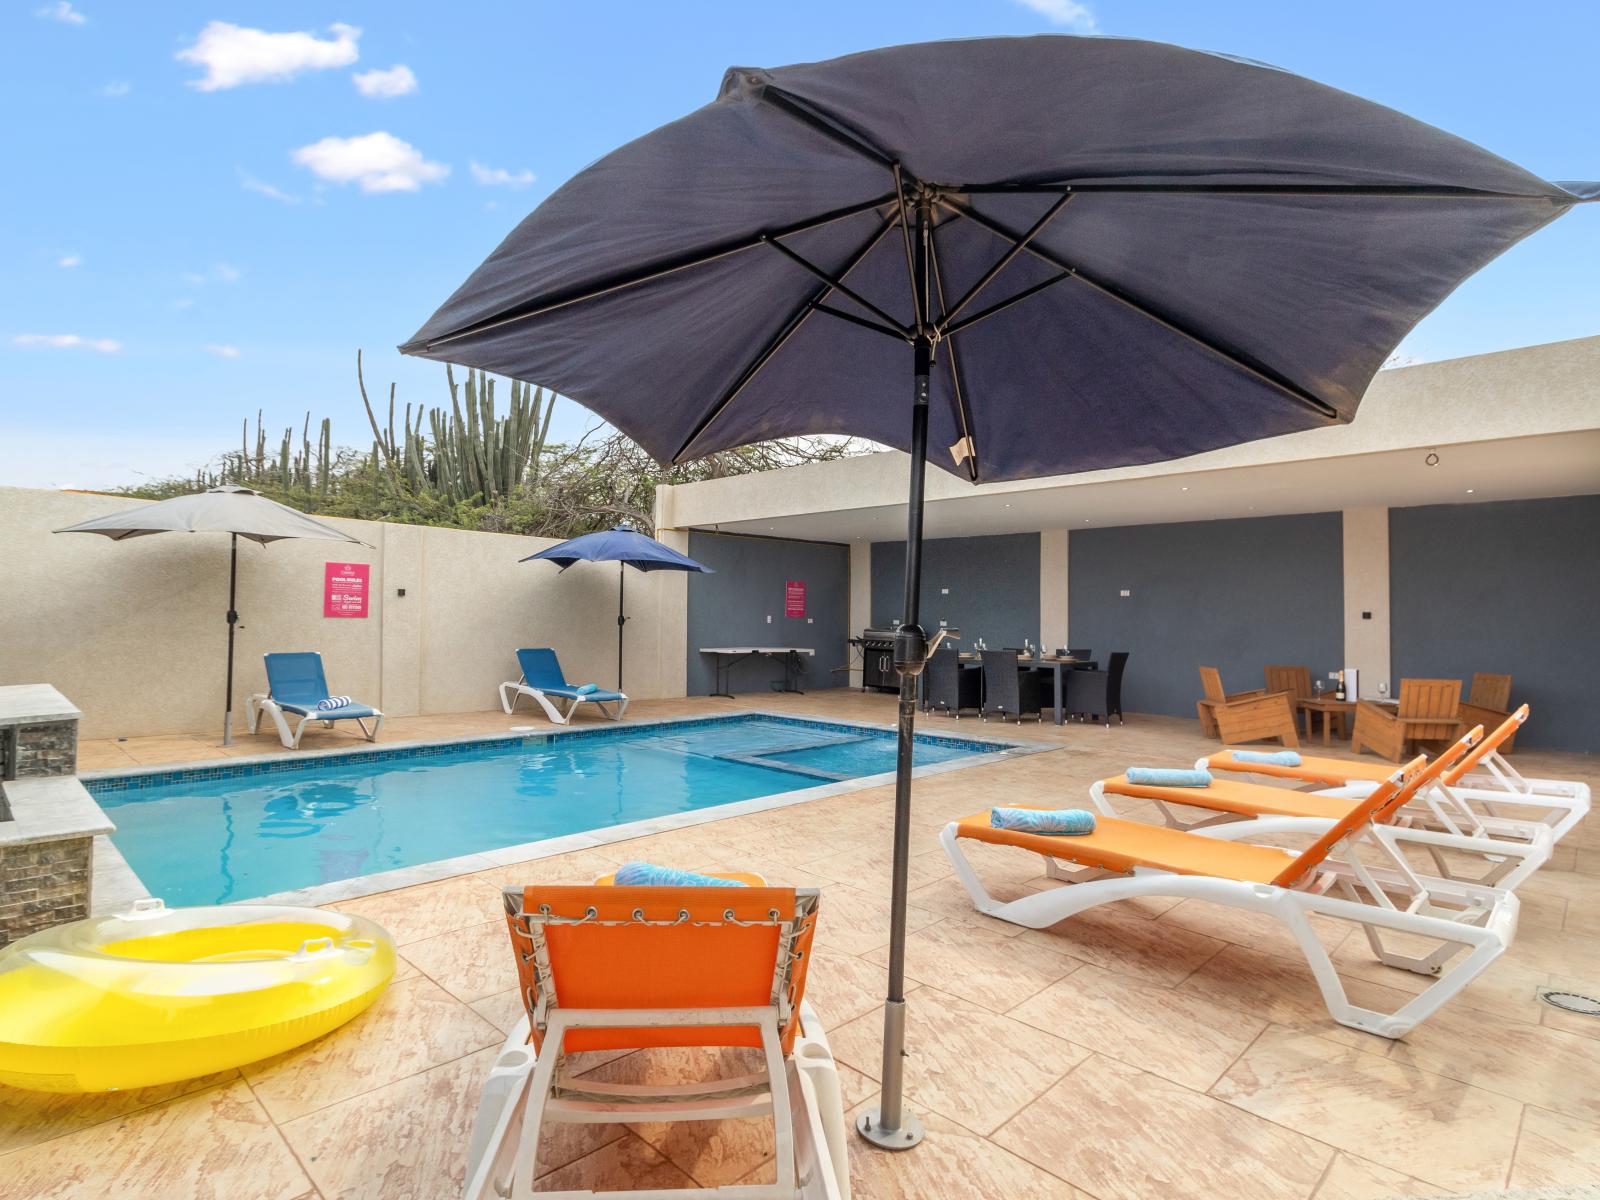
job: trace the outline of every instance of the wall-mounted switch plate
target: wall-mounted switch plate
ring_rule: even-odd
[[[949,588],[940,588],[940,595],[949,595]]]
[[[1372,620],[1372,611],[1363,611],[1361,615],[1363,620]]]
[[[806,617],[807,624],[812,624],[814,619],[809,617],[807,619]]]
[[[1131,596],[1131,589],[1120,589],[1120,597],[1126,598]]]
[[[766,616],[766,623],[771,624],[773,619],[770,614]]]

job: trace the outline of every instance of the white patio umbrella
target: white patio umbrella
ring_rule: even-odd
[[[236,610],[237,542],[241,536],[262,544],[289,538],[329,540],[368,545],[358,539],[246,487],[221,486],[85,521],[53,532],[97,533],[117,541],[164,532],[217,532],[230,534],[229,596],[226,617],[228,632],[224,736],[223,745],[231,745],[235,628],[240,618]]]

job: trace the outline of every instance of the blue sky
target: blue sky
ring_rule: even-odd
[[[1154,0],[813,0],[809,3],[416,4],[407,2],[129,3],[124,0],[11,0],[0,14],[0,158],[8,167],[0,211],[0,485],[102,486],[190,468],[237,442],[240,419],[264,408],[269,431],[299,421],[306,410],[332,417],[337,442],[370,442],[355,386],[354,351],[366,349],[368,388],[398,381],[400,402],[436,403],[446,395],[440,366],[403,359],[393,350],[548,190],[609,149],[711,99],[727,65],[780,65],[906,41],[988,34],[1089,31],[1162,40],[1257,58],[1385,103],[1482,144],[1548,178],[1600,178],[1592,79],[1600,6],[1578,0],[1519,6],[1466,2],[1301,4]],[[1415,332],[1402,351],[1425,360],[1600,333],[1600,211],[1579,210],[1515,249],[1469,282]],[[557,432],[571,437],[591,419],[575,405],[563,405]]]

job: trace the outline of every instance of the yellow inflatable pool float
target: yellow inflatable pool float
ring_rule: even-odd
[[[130,1089],[197,1077],[271,1056],[320,1036],[362,1012],[380,995],[396,970],[393,942],[378,925],[357,916],[309,908],[239,905],[166,910],[159,900],[145,900],[123,914],[76,922],[29,936],[0,951],[0,1083],[31,1090],[77,1093]]]

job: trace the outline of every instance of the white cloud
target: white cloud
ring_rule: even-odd
[[[100,95],[107,98],[118,99],[125,97],[132,91],[132,85],[128,81],[114,80],[106,83],[99,90]]]
[[[74,254],[62,256],[57,262],[57,266],[64,269],[70,269],[81,265],[82,261],[81,256]]]
[[[229,283],[237,282],[242,276],[242,272],[237,268],[226,262],[217,262],[212,269],[212,277],[220,282]]]
[[[358,91],[365,97],[376,99],[391,99],[411,94],[417,90],[418,82],[415,75],[409,67],[402,63],[386,70],[377,69],[353,75],[353,81]]]
[[[50,335],[29,333],[15,335],[12,340],[18,346],[55,349],[88,349],[103,353],[117,353],[122,347],[121,343],[113,339],[94,339],[75,334],[56,334]]]
[[[1015,1],[1039,14],[1055,24],[1075,29],[1081,32],[1093,32],[1096,28],[1096,20],[1093,12],[1087,5],[1074,0],[1017,0]]]
[[[285,204],[297,204],[301,202],[300,197],[287,193],[268,183],[258,179],[246,172],[239,170],[240,187],[244,190],[256,193],[278,201]]]
[[[57,2],[36,10],[36,16],[72,25],[81,26],[87,23],[87,17],[75,10],[69,0],[55,0]]]
[[[325,39],[308,32],[272,33],[213,20],[201,32],[193,45],[177,52],[176,58],[205,68],[205,76],[189,84],[200,91],[222,90],[250,83],[289,81],[302,71],[343,67],[357,61],[360,29],[346,24],[333,24],[329,28],[334,37]]]
[[[451,169],[445,164],[429,161],[412,145],[386,132],[378,131],[367,135],[349,138],[329,137],[295,150],[291,154],[292,160],[325,180],[341,184],[357,182],[363,192],[418,191],[423,184],[442,181]]]
[[[513,188],[527,187],[535,181],[536,175],[529,169],[513,171],[502,168],[494,168],[472,161],[469,166],[473,178],[478,184],[486,186],[503,186]]]
[[[240,352],[237,347],[226,344],[207,344],[204,349],[215,356],[226,358],[239,358]]]

